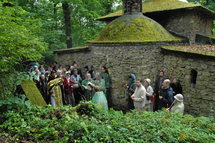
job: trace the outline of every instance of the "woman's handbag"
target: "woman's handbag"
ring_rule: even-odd
[[[154,94],[152,94],[152,96],[150,98],[151,102],[154,102]]]

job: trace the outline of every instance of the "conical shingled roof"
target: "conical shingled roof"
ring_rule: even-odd
[[[180,41],[183,39],[174,36],[172,35],[158,23],[153,20],[149,18],[144,16],[140,13],[141,14],[133,15],[124,15],[116,19],[107,25],[96,39],[92,41],[89,42],[94,43],[113,43],[132,42],[132,43],[139,42],[150,42],[171,41]]]

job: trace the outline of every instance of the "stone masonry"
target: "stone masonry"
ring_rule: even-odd
[[[185,112],[196,116],[202,116],[200,115],[209,116],[215,116],[215,62],[215,58],[196,55],[183,53],[171,52],[166,52],[168,51],[164,52],[164,69],[168,75],[167,75],[170,79],[175,78],[179,79],[181,82],[183,89],[183,94],[185,98]],[[197,71],[198,73],[195,87],[194,88],[191,84],[191,71],[192,69]]]
[[[154,87],[154,82],[159,70],[164,70],[166,73],[169,79],[176,78],[180,80],[183,88],[185,100],[185,112],[197,116],[203,115],[208,116],[215,116],[215,104],[215,65],[214,58],[210,57],[175,52],[171,52],[164,50],[160,48],[159,44],[148,44],[144,45],[136,44],[120,44],[120,46],[116,44],[102,44],[104,45],[96,44],[91,44],[88,50],[79,51],[73,52],[71,49],[70,53],[66,52],[58,52],[58,62],[64,65],[70,64],[74,61],[77,61],[79,65],[83,67],[86,65],[94,65],[94,66],[98,72],[101,65],[106,65],[109,69],[110,74],[113,82],[113,88],[112,92],[113,98],[114,108],[118,110],[127,110],[127,100],[128,98],[125,91],[124,84],[127,83],[129,74],[134,73],[138,76],[136,77],[142,79],[146,78],[150,78],[152,81],[152,86]],[[198,72],[196,86],[192,88],[190,81],[191,75],[190,75],[192,68]]]
[[[174,15],[170,15],[165,19],[166,23],[162,25],[165,28],[169,31],[170,31],[178,35],[184,36],[185,37],[189,39],[191,45],[195,43],[196,35],[196,34],[207,35],[211,35],[212,33],[212,23],[213,19],[205,16],[197,11],[181,11],[183,12],[172,14]],[[205,28],[206,27],[208,28]]]
[[[91,45],[91,50],[84,52],[77,52],[69,54],[59,53],[58,54],[59,63],[63,63],[65,65],[70,64],[74,61],[78,61],[78,64],[82,66],[89,65],[94,65],[94,66],[98,72],[100,66],[105,65],[109,68],[110,75],[112,79],[113,83],[112,91],[113,95],[113,101],[116,109],[127,109],[127,97],[125,93],[125,89],[124,85],[128,82],[128,78],[130,73],[135,73],[138,78],[149,78],[153,81],[156,79],[157,71],[161,68],[162,62],[161,49],[156,45],[135,45],[131,46],[124,44],[126,45],[115,46],[117,45],[105,45],[99,46],[95,45]]]

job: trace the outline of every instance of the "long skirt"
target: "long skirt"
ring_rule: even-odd
[[[74,107],[75,106],[75,102],[74,93],[72,92],[73,93],[66,94],[66,95],[68,99],[69,104],[73,106]]]
[[[101,91],[97,92],[93,95],[92,102],[95,103],[96,107],[104,110],[108,110],[108,106],[107,101],[105,94]]]
[[[112,94],[112,89],[110,88],[106,88],[106,97],[108,104],[108,108],[113,108]]]
[[[61,89],[60,86],[54,86],[52,90],[52,91],[55,96],[51,96],[51,103],[54,107],[54,108],[58,107],[63,106],[62,97]]]

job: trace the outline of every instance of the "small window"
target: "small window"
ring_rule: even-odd
[[[198,73],[196,70],[192,69],[191,72],[191,86],[194,87],[195,87]]]

